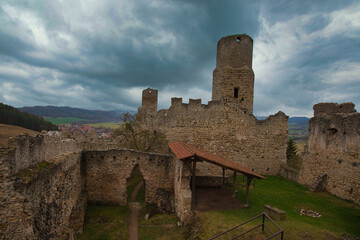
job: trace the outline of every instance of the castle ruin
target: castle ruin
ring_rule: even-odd
[[[304,152],[302,168],[299,173],[297,181],[301,184],[309,186],[315,190],[325,190],[342,198],[354,201],[355,203],[360,204],[360,113],[356,112],[355,107],[353,103],[345,103],[341,104],[331,103],[319,103],[314,106],[314,116],[309,123],[309,137],[308,150]]]
[[[127,195],[126,182],[135,167],[138,165],[145,182],[145,203],[153,205],[165,212],[175,212],[183,222],[192,217],[191,204],[191,172],[188,166],[174,156],[123,149],[121,142],[70,135],[64,132],[44,132],[35,136],[22,135],[9,140],[9,147],[0,149],[0,239],[73,239],[74,235],[82,232],[85,210],[88,202],[122,205],[127,205]],[[182,98],[173,98],[170,109],[157,111],[157,90],[147,89],[143,92],[142,106],[139,110],[139,119],[146,128],[163,130],[169,141],[181,141],[192,144],[239,163],[260,174],[276,175],[286,158],[286,148],[288,125],[288,118],[282,111],[263,120],[257,120],[253,114],[254,74],[252,68],[252,39],[246,35],[233,35],[221,39],[218,44],[217,64],[213,76],[213,91],[212,100],[207,104],[202,104],[200,99],[190,99],[188,104],[182,103]],[[326,176],[325,190],[344,198],[352,200],[359,204],[359,141],[359,114],[355,110],[353,104],[338,104],[315,104],[315,116],[310,122],[310,132],[309,151],[305,155],[304,163],[297,180],[304,185],[311,185],[317,181],[318,175]],[[196,172],[197,176],[221,175],[221,168],[200,162]]]
[[[190,99],[188,104],[183,103],[181,98],[171,98],[171,105],[169,109],[157,111],[157,105],[158,91],[150,88],[144,90],[142,97],[142,107],[138,109],[138,116],[141,122],[146,128],[157,129],[165,133],[169,141],[181,141],[195,145],[201,148],[235,161],[260,174],[277,174],[281,164],[286,162],[286,146],[288,130],[288,118],[282,111],[270,116],[265,120],[257,120],[253,113],[254,85],[254,73],[252,67],[253,39],[247,35],[243,34],[224,37],[219,40],[217,47],[216,67],[213,72],[212,100],[207,104],[202,104],[200,99]],[[199,167],[199,175],[221,175],[221,170],[203,162]]]

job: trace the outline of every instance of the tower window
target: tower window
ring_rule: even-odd
[[[241,40],[241,38],[239,37],[237,37],[236,42],[240,42]]]
[[[234,88],[234,98],[238,98],[239,88]]]

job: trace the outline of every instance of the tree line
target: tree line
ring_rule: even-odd
[[[22,112],[15,108],[11,106],[1,103],[0,104],[0,123],[14,125],[40,132],[40,131],[44,130],[48,131],[53,130],[58,130],[58,127],[50,122],[47,121],[42,118],[28,113]]]

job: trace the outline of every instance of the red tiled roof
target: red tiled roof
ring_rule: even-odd
[[[240,164],[211,153],[200,149],[193,146],[183,142],[178,141],[169,143],[169,147],[179,160],[184,160],[188,159],[192,157],[197,157],[203,160],[219,166],[239,172],[245,175],[259,179],[264,179],[264,177],[251,171]]]

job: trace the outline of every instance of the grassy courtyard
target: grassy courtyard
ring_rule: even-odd
[[[288,181],[279,176],[268,176],[266,180],[256,181],[255,188],[252,186],[250,190],[249,203],[250,207],[248,209],[228,210],[222,210],[202,212],[197,215],[201,223],[198,227],[198,233],[195,235],[200,239],[207,239],[263,212],[263,205],[267,204],[272,205],[287,212],[287,219],[283,221],[277,221],[278,225],[285,231],[285,239],[340,239],[341,235],[345,233],[355,236],[360,236],[360,207],[327,193],[313,193],[308,191],[307,188],[296,183]],[[323,217],[315,218],[299,215],[302,208],[315,211],[320,213]],[[244,188],[238,188],[237,198],[240,202],[244,202],[245,196]],[[243,229],[243,230],[257,224],[253,223]],[[243,184],[240,178],[238,184]]]
[[[332,240],[341,239],[342,234],[349,234],[355,236],[360,236],[360,207],[327,193],[313,193],[308,191],[307,188],[296,183],[288,181],[278,176],[268,176],[266,180],[256,181],[255,186],[251,185],[249,200],[250,207],[247,209],[221,210],[202,212],[197,213],[196,222],[191,226],[193,230],[191,235],[191,239],[207,239],[263,212],[263,205],[270,204],[287,212],[287,219],[283,221],[277,221],[278,225],[285,231],[285,239],[328,239]],[[128,239],[128,231],[129,211],[127,207],[119,207],[89,206],[86,216],[84,234],[77,239]],[[148,220],[144,220],[145,211],[143,209],[139,217],[139,239],[170,239],[175,240],[188,239],[189,235],[186,231],[185,227],[178,227],[175,222],[179,221],[175,215],[159,214],[154,216]],[[315,218],[299,215],[302,208],[319,212],[322,216],[319,218]],[[244,187],[239,186],[243,183],[241,177],[238,181],[238,186],[237,197],[240,202],[244,202],[245,194]],[[263,239],[262,235],[254,233],[243,239]],[[243,231],[257,224],[254,222],[240,229]]]

